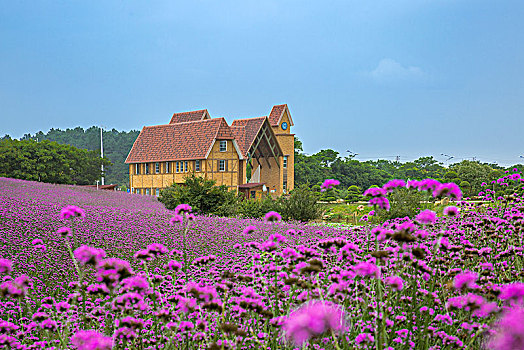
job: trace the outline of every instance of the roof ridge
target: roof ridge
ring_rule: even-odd
[[[219,119],[221,118],[211,118],[209,119],[197,120],[191,121],[181,122],[169,124],[167,125],[172,125],[187,124],[192,123],[205,122],[214,121]]]
[[[269,116],[262,116],[258,117],[254,117],[244,118],[235,119],[233,122],[239,120],[250,120],[255,119],[266,118]]]
[[[202,109],[200,110],[194,110],[190,111],[178,112],[173,113],[173,115],[182,114],[188,113],[203,112],[208,110],[206,109]]]

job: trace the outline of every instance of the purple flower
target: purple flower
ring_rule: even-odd
[[[464,273],[456,275],[454,281],[453,285],[456,290],[469,289],[479,288],[478,287],[475,283],[475,282],[478,278],[478,274],[473,272],[468,271],[464,272]]]
[[[175,211],[175,215],[182,215],[186,213],[190,213],[192,211],[192,207],[190,205],[186,204],[180,204],[175,208],[174,213]]]
[[[72,217],[85,217],[85,211],[82,209],[78,207],[73,205],[70,205],[63,208],[60,213],[60,219],[65,220],[66,220]]]
[[[374,341],[374,337],[369,333],[361,333],[355,338],[355,342],[356,344],[367,343],[373,343]]]
[[[57,230],[57,233],[64,237],[71,235],[72,230],[70,228],[66,227],[62,227]]]
[[[524,349],[524,308],[514,308],[505,312],[504,314],[497,324],[496,332],[490,341],[489,346],[490,349],[503,350],[509,350]]]
[[[416,184],[419,191],[429,191],[433,192],[437,187],[441,185],[442,184],[438,181],[433,179],[425,179],[421,181],[420,181]]]
[[[440,184],[433,192],[433,196],[436,197],[448,197],[452,199],[459,200],[462,198],[462,193],[459,187],[459,186],[454,183],[443,183],[445,184]]]
[[[424,225],[428,224],[433,225],[436,221],[437,218],[436,213],[428,209],[426,209],[418,214],[415,218],[415,220],[419,223]]]
[[[11,272],[12,270],[12,268],[13,262],[10,260],[2,258],[0,258],[0,273],[4,273],[6,274]]]
[[[113,342],[111,337],[107,337],[100,333],[94,330],[83,330],[78,332],[70,339],[73,346],[79,350],[109,350],[112,348]]]
[[[323,192],[332,188],[335,186],[336,186],[340,185],[340,181],[333,179],[326,179],[321,186],[321,192]]]
[[[370,188],[366,190],[363,194],[363,196],[380,197],[384,197],[386,196],[386,192],[381,188],[377,187],[370,187]]]
[[[518,282],[519,283],[514,283],[502,286],[499,296],[500,300],[505,300],[516,301],[517,303],[521,303],[524,299],[524,283]]]
[[[252,225],[248,225],[243,231],[243,234],[247,235],[253,233],[255,230],[256,232],[256,227]]]
[[[379,208],[388,211],[390,210],[390,205],[389,200],[385,197],[374,197],[369,200],[369,205],[371,206],[375,206],[375,205]]]
[[[43,244],[43,243],[42,239],[36,238],[38,239],[34,239],[32,242],[32,245],[39,245]]]
[[[180,215],[177,214],[170,218],[169,223],[171,225],[173,225],[177,223],[183,223],[183,217]]]
[[[180,262],[173,260],[172,260],[168,262],[168,263],[164,268],[171,271],[178,271],[181,269],[182,265]]]
[[[459,214],[460,210],[458,207],[453,206],[449,206],[445,208],[444,208],[443,212],[445,216],[446,215],[452,217],[456,216]]]
[[[367,262],[361,262],[354,267],[354,271],[355,271],[357,275],[364,277],[379,277],[380,275],[380,271],[377,265]]]
[[[74,255],[78,262],[82,265],[95,265],[107,255],[104,250],[86,246],[85,244],[74,250]]]
[[[402,187],[406,187],[406,182],[403,180],[397,179],[393,179],[386,183],[382,188],[383,190],[387,192],[391,192],[396,188]]]
[[[278,213],[274,211],[269,211],[271,212],[266,213],[264,219],[267,222],[272,222],[281,221],[282,219],[281,215]]]
[[[152,255],[155,257],[169,253],[169,250],[163,245],[158,243],[154,243],[147,246],[147,251]]]
[[[394,289],[398,291],[402,290],[403,288],[403,282],[404,282],[400,277],[396,276],[391,276],[386,278],[385,282]]]
[[[344,329],[344,313],[338,305],[325,301],[313,301],[305,305],[294,311],[288,316],[284,322],[283,328],[285,333],[285,337],[289,340],[293,340],[296,345],[300,346],[311,338],[318,336],[328,331],[338,332]]]

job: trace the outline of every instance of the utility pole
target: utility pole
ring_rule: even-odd
[[[100,126],[100,133],[101,151],[101,158],[103,158],[103,128],[104,127]],[[104,177],[103,173],[104,171],[104,167],[102,163],[101,165],[102,176],[101,179],[101,185],[104,185]],[[98,183],[97,186],[98,188]]]

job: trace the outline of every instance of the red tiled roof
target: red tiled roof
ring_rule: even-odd
[[[224,118],[213,118],[221,120],[220,124],[216,133],[215,136],[216,139],[234,139],[233,133],[232,132],[230,128]]]
[[[193,121],[197,121],[201,120],[210,119],[210,118],[209,114],[206,108],[205,110],[191,111],[186,112],[174,113],[169,124],[173,124]]]
[[[262,117],[242,119],[238,119],[233,122],[230,128],[243,156],[247,158],[247,153],[249,150],[255,139],[255,138],[264,122],[267,117]]]
[[[233,136],[224,118],[214,118],[197,121],[163,125],[144,127],[135,142],[125,162],[126,163],[133,163],[167,161],[197,159],[204,159],[213,143],[215,138],[232,139]]]
[[[281,105],[274,105],[269,116],[269,121],[272,126],[278,125],[281,117],[287,105],[285,104]]]

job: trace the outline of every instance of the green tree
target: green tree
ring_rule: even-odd
[[[353,185],[348,188],[347,196],[346,194],[345,200],[350,203],[353,203],[358,201],[362,199],[362,191],[358,186],[354,185]]]
[[[281,215],[286,220],[294,220],[304,222],[306,222],[320,218],[322,214],[322,210],[320,206],[317,202],[317,194],[312,191],[305,186],[300,186],[291,191],[289,198],[282,201]]]
[[[7,139],[0,141],[0,162],[2,166],[0,170],[0,176],[37,181],[61,184],[77,184],[82,185],[89,184],[93,184],[101,178],[101,164],[107,166],[111,164],[106,158],[100,158],[97,152],[77,148],[69,145],[64,145],[45,140],[41,142],[37,142],[30,138],[26,138],[23,140],[15,140]]]
[[[231,191],[224,185],[216,186],[216,181],[203,178],[192,174],[185,178],[184,184],[174,184],[160,191],[159,201],[165,205],[167,209],[173,209],[180,204],[188,204],[192,207],[194,212],[202,214],[213,214],[223,216],[235,215],[238,203],[238,197],[236,192]]]

